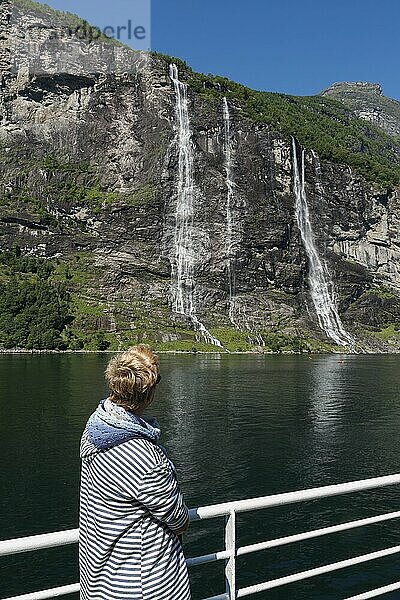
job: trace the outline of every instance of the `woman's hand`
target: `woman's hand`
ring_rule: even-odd
[[[180,536],[188,530],[189,526],[190,520],[188,519],[185,524],[185,525],[180,528],[178,529],[180,530],[174,530],[175,533],[179,536]]]

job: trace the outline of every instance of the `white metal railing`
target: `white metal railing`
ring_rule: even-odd
[[[400,552],[400,545],[395,546],[337,562],[328,564],[290,575],[240,589],[236,588],[236,560],[238,556],[285,545],[326,535],[386,521],[400,517],[400,511],[388,513],[267,541],[240,547],[236,544],[236,519],[238,513],[251,511],[324,498],[400,484],[400,474],[388,476],[262,497],[201,507],[190,511],[191,521],[225,516],[225,550],[187,559],[188,567],[221,560],[225,560],[225,575],[226,589],[224,593],[210,597],[204,600],[232,600],[300,581],[348,567],[395,554]],[[4,541],[0,541],[0,557],[29,551],[78,543],[78,529],[64,531]],[[3,600],[44,600],[78,592],[79,583],[7,598]],[[400,582],[396,582],[344,600],[367,600],[400,589]]]

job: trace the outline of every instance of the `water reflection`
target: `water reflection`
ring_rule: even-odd
[[[343,410],[349,395],[349,383],[352,365],[350,356],[331,356],[317,357],[312,360],[312,383],[310,391],[311,452],[315,458],[310,468],[314,475],[313,479],[324,484],[331,474],[330,468],[338,459],[343,450],[342,442],[343,424]]]
[[[164,433],[163,442],[169,451],[177,467],[183,487],[192,506],[204,500],[204,473],[206,469],[210,502],[220,501],[219,488],[224,494],[225,469],[231,467],[234,457],[230,455],[229,431],[233,416],[229,407],[230,397],[226,373],[221,373],[221,358],[213,355],[196,357],[162,357],[161,366],[166,372],[152,411],[158,411],[162,418],[162,424]],[[221,387],[224,387],[224,396],[221,402]]]

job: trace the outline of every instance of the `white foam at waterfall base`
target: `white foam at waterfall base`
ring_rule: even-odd
[[[175,213],[175,223],[173,241],[173,250],[170,259],[172,268],[171,279],[172,301],[174,311],[190,318],[196,332],[200,333],[203,338],[207,343],[222,347],[221,342],[211,334],[195,314],[193,291],[195,286],[194,271],[195,252],[193,234],[194,206],[194,183],[193,172],[194,150],[190,125],[188,106],[187,86],[179,80],[178,67],[174,64],[170,64],[170,77],[174,85],[175,99],[176,137],[174,141],[178,151],[178,176]]]
[[[321,329],[337,344],[343,346],[349,346],[353,349],[355,342],[349,333],[345,330],[330,292],[332,285],[327,267],[321,260],[315,244],[310,218],[305,187],[305,150],[302,151],[301,175],[299,169],[297,155],[296,140],[292,138],[294,185],[296,218],[309,262],[309,272],[308,276],[310,287],[310,293]]]

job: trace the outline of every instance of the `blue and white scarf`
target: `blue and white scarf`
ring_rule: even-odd
[[[156,419],[140,417],[115,404],[109,400],[101,400],[98,407],[88,420],[87,429],[89,438],[93,445],[100,450],[106,450],[133,439],[142,438],[148,439],[154,443],[158,442],[160,435],[160,428]]]

